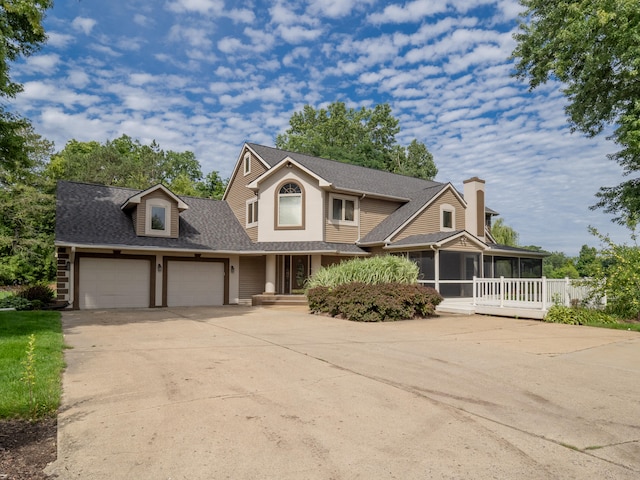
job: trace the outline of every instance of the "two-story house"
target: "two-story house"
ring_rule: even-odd
[[[96,308],[250,304],[255,295],[301,294],[306,280],[318,268],[355,256],[390,254],[405,255],[419,264],[422,282],[437,288],[445,296],[470,296],[472,277],[541,277],[542,254],[495,244],[490,234],[491,218],[498,213],[485,207],[485,181],[474,177],[465,181],[462,195],[449,183],[427,181],[249,143],[242,148],[222,201],[177,196],[159,184],[143,191],[63,181],[58,183],[56,231],[59,299],[69,301],[73,308]]]

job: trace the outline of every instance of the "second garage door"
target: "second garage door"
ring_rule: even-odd
[[[178,261],[167,261],[167,306],[215,306],[224,304],[224,290],[225,275],[223,262],[200,262]]]

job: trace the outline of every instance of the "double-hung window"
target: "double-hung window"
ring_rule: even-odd
[[[255,197],[247,201],[246,225],[248,227],[256,226],[258,223],[258,199]]]
[[[356,199],[351,197],[346,197],[334,195],[330,195],[330,221],[334,223],[352,224],[356,224]]]

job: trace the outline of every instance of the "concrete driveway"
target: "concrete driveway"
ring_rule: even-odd
[[[476,479],[636,479],[640,477],[640,333],[548,324],[532,321],[476,316],[443,316],[431,319],[379,324],[361,324],[307,314],[299,308],[268,308],[231,307],[79,312],[62,314],[67,344],[63,405],[59,418],[58,459],[47,471],[64,479]]]

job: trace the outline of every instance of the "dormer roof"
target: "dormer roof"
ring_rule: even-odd
[[[125,200],[121,207],[122,210],[126,210],[136,205],[140,204],[143,198],[148,195],[158,190],[160,190],[177,203],[178,209],[181,213],[189,208],[189,207],[185,202],[168,189],[168,188],[161,184],[157,184],[147,189],[135,194]]]

